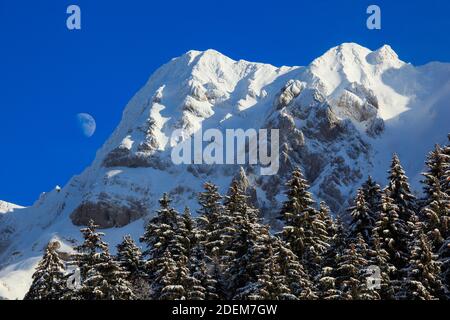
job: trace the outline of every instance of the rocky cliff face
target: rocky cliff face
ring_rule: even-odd
[[[304,170],[317,200],[325,200],[336,214],[340,213],[356,189],[369,173],[383,183],[391,152],[399,152],[409,176],[415,181],[423,165],[424,156],[435,142],[444,141],[449,130],[450,65],[438,63],[415,67],[400,60],[388,45],[373,51],[355,44],[343,44],[330,50],[306,67],[276,67],[265,64],[233,60],[215,51],[192,51],[172,60],[156,71],[126,106],[120,124],[98,152],[92,165],[62,188],[43,194],[32,208],[2,210],[11,212],[0,214],[0,230],[5,238],[0,249],[0,264],[9,264],[40,252],[50,238],[57,236],[64,244],[77,238],[77,226],[86,224],[92,218],[104,228],[118,228],[114,235],[141,229],[144,219],[156,209],[159,198],[163,192],[169,192],[176,207],[181,210],[186,205],[196,210],[196,196],[205,181],[211,181],[219,186],[224,194],[232,178],[239,177],[245,184],[251,199],[262,208],[267,221],[272,222],[283,199],[283,186],[292,168],[299,166]],[[184,139],[201,129],[205,131],[212,128],[223,132],[227,129],[279,129],[280,168],[276,175],[261,176],[259,165],[217,165],[195,164],[175,165],[171,160],[170,138],[173,131],[181,128]]]

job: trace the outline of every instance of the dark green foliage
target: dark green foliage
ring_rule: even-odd
[[[408,264],[405,268],[403,273],[407,277],[403,278],[401,290],[397,295],[397,299],[416,300],[430,300],[437,299],[444,296],[443,284],[440,278],[440,262],[438,262],[437,257],[432,251],[431,243],[423,232],[420,223],[415,226],[414,239],[410,245],[411,257]]]
[[[411,192],[407,177],[402,167],[398,156],[394,154],[389,172],[388,180],[389,180],[388,186],[386,187],[385,192],[393,201],[396,206],[397,205],[399,218],[406,223],[410,222],[412,217],[415,215],[416,207],[416,198]]]
[[[383,194],[382,199],[382,206],[379,220],[377,222],[374,231],[377,232],[380,239],[380,244],[381,248],[387,251],[390,257],[389,262],[398,270],[402,269],[406,264],[408,259],[408,244],[410,240],[410,236],[408,227],[404,220],[399,217],[399,208],[388,194]]]
[[[81,229],[84,239],[83,244],[77,247],[77,252],[75,256],[76,263],[81,272],[81,287],[77,290],[76,294],[79,298],[87,300],[127,300],[136,298],[131,289],[131,283],[127,280],[128,274],[121,266],[109,253],[108,245],[101,239],[103,234],[96,231],[97,226],[90,220],[89,227]]]
[[[428,170],[424,174],[424,181],[423,179],[425,197],[423,200],[423,206],[421,212],[421,217],[424,222],[425,232],[432,241],[433,251],[436,252],[444,242],[446,238],[450,236],[450,196],[444,191],[445,185],[445,175],[449,168],[450,162],[450,156],[445,155],[443,150],[440,146],[436,145],[434,150],[428,154],[426,163]]]
[[[378,214],[380,210],[382,193],[382,190],[379,184],[378,184],[373,180],[371,176],[369,176],[367,180],[362,186],[363,194],[364,192],[365,201],[368,207],[369,211],[372,215],[372,216],[376,221],[378,218]]]
[[[350,224],[350,228],[351,232],[350,236],[355,239],[358,234],[361,234],[366,242],[370,244],[372,236],[372,231],[375,224],[375,220],[373,214],[370,210],[368,205],[366,202],[366,198],[363,189],[359,189],[357,193],[356,197],[354,201],[354,206],[350,207],[348,210],[350,213],[352,220]]]
[[[310,275],[315,276],[320,270],[323,254],[329,248],[329,238],[327,230],[328,227],[326,221],[322,219],[322,215],[313,207],[315,203],[310,192],[308,191],[309,187],[300,170],[295,169],[290,180],[287,184],[287,200],[283,205],[280,215],[285,224],[285,226],[281,234],[282,239],[289,244],[294,253],[298,256]]]
[[[142,255],[141,251],[132,238],[128,235],[126,235],[121,243],[117,247],[117,254],[116,258],[119,263],[124,270],[128,273],[127,279],[131,284],[133,293],[135,294],[137,299],[141,299],[144,300],[149,298],[149,290],[148,279],[145,266],[145,262]]]

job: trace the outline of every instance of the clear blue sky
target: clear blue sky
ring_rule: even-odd
[[[124,106],[158,66],[191,49],[203,50],[213,48],[233,58],[270,63],[276,65],[305,65],[331,47],[344,42],[356,42],[373,49],[386,43],[391,45],[403,60],[419,65],[434,60],[450,62],[450,1],[444,0],[410,1],[320,0],[264,1],[226,0],[220,1],[130,0],[126,1],[86,0],[42,0],[38,1],[0,0],[0,199],[24,205],[31,205],[41,192],[66,183],[73,175],[81,172],[93,159],[97,150],[118,124]],[[75,117],[80,111],[90,113],[97,119],[97,131],[92,138],[85,138],[76,126]],[[369,31],[366,27],[366,7],[371,4],[378,4],[382,10],[382,31]],[[71,4],[78,4],[82,11],[82,31],[69,31],[66,27],[66,7]]]

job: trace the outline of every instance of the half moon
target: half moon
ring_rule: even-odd
[[[84,136],[89,137],[90,137],[95,133],[96,129],[96,124],[95,120],[90,114],[86,113],[81,113],[77,114],[77,121]]]

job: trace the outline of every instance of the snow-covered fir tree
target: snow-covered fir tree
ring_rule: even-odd
[[[403,273],[405,277],[402,282],[402,286],[400,291],[397,295],[397,299],[416,300],[429,300],[438,299],[444,296],[445,291],[444,285],[441,280],[440,269],[440,262],[438,262],[437,257],[432,251],[431,243],[422,230],[420,223],[417,223],[414,231],[414,239],[410,245],[411,256],[408,265],[404,268]]]
[[[335,278],[336,286],[341,294],[339,299],[348,300],[371,300],[380,299],[379,294],[373,289],[368,287],[367,281],[369,261],[366,259],[368,251],[368,247],[360,233],[354,242],[351,243],[349,247],[344,250],[342,255],[337,257],[337,266],[334,277]]]
[[[73,256],[74,263],[77,265],[80,270],[81,278],[85,279],[89,270],[100,261],[100,257],[99,253],[106,251],[108,247],[107,243],[101,240],[105,233],[97,232],[98,225],[95,224],[93,220],[90,220],[87,227],[80,230],[82,234],[83,238],[83,243],[75,248],[76,253]]]
[[[226,264],[227,268],[225,273],[228,287],[229,298],[236,298],[242,295],[247,290],[249,285],[256,283],[259,275],[262,275],[264,268],[268,260],[270,240],[270,235],[267,228],[260,225],[248,215],[244,215],[240,217],[236,214],[234,221],[232,236],[228,247],[226,251]]]
[[[380,296],[381,300],[390,300],[394,299],[396,290],[396,285],[391,279],[391,274],[396,274],[396,269],[390,262],[390,258],[389,254],[386,250],[382,248],[381,244],[381,240],[377,232],[374,232],[372,239],[372,246],[368,250],[368,256],[369,264],[372,266],[379,267],[379,274],[375,276],[379,276],[379,279],[374,279],[378,282],[372,285],[380,286],[376,290]]]
[[[286,185],[288,189],[286,194],[287,198],[280,213],[280,219],[284,221],[285,226],[280,234],[283,240],[289,243],[291,248],[305,266],[309,274],[315,276],[320,269],[322,261],[322,254],[329,248],[329,240],[326,223],[322,220],[320,215],[314,207],[315,203],[309,190],[309,186],[306,180],[304,179],[300,169],[295,169],[292,174],[291,178]]]
[[[117,245],[117,253],[116,258],[124,270],[128,272],[127,280],[131,283],[133,293],[136,295],[137,299],[148,299],[149,290],[148,279],[145,268],[145,262],[142,256],[142,253],[140,249],[133,240],[130,235],[126,235],[121,243]]]
[[[86,300],[128,300],[135,299],[135,296],[132,290],[132,285],[128,280],[128,273],[122,268],[118,262],[113,259],[108,250],[104,250],[106,251],[98,253],[98,260],[87,273],[86,276],[78,293]]]
[[[162,257],[167,250],[170,250],[173,257],[175,258],[179,255],[183,254],[182,248],[178,247],[174,248],[173,245],[179,245],[179,242],[174,243],[175,234],[179,227],[180,217],[177,211],[169,206],[171,201],[167,193],[164,193],[162,198],[159,200],[160,208],[157,212],[156,216],[149,221],[145,229],[144,235],[141,238],[141,242],[145,243],[148,249],[143,253],[149,256],[150,260],[156,260]]]
[[[210,183],[204,183],[204,192],[199,193],[198,198],[200,208],[198,212],[197,224],[199,241],[200,241],[205,251],[206,256],[211,260],[217,273],[220,274],[222,269],[221,262],[220,260],[224,253],[225,249],[224,237],[231,226],[232,222],[231,216],[226,215],[224,207],[221,202],[222,198],[218,191],[218,187]]]
[[[221,218],[224,210],[221,203],[222,197],[218,191],[218,187],[211,183],[205,183],[203,187],[204,191],[199,193],[198,200],[200,207],[198,214],[197,222],[199,230],[202,236],[202,240],[208,250],[208,253],[215,251],[221,246],[220,234],[217,233],[221,226]]]
[[[170,251],[166,251],[158,261],[155,274],[151,283],[150,295],[153,300],[193,300],[204,299],[205,295],[205,289],[199,280],[191,276],[188,266],[188,262],[186,257],[178,257],[176,261],[171,255]]]
[[[436,252],[442,245],[447,237],[450,236],[450,198],[446,193],[441,191],[441,185],[436,177],[427,177],[428,189],[428,195],[426,199],[426,204],[421,211],[421,215],[424,222],[424,228],[427,235],[432,241],[433,251]]]
[[[447,162],[447,169],[444,174],[442,178],[442,191],[446,192],[449,197],[450,195],[450,133],[448,136],[449,143],[444,147],[442,151],[445,156],[446,156]]]
[[[173,258],[170,252],[167,249],[157,261],[157,265],[154,269],[156,270],[151,283],[151,288],[150,295],[153,300],[176,300],[186,299],[186,292],[183,285],[187,278],[189,273],[188,268],[182,265],[186,262],[178,260],[178,264]],[[179,270],[181,266],[184,270]]]
[[[216,300],[221,297],[220,293],[221,293],[218,282],[216,279],[217,274],[214,272],[214,268],[209,267],[212,263],[206,254],[206,251],[202,244],[198,244],[193,247],[190,254],[188,267],[190,271],[190,274],[193,279],[193,285],[190,291],[190,299],[197,300]]]
[[[265,257],[263,257],[266,261],[262,268],[262,271],[256,275],[256,279],[247,283],[244,287],[238,289],[234,299],[241,300],[295,300],[298,298],[293,294],[292,294],[285,277],[280,273],[280,269],[275,258],[274,250],[272,246],[272,239],[268,238],[267,240]]]
[[[444,242],[441,247],[438,251],[438,259],[441,264],[441,278],[443,282],[445,288],[446,299],[450,299],[450,237],[444,241]]]
[[[274,256],[273,260],[277,263],[279,270],[279,276],[282,277],[284,282],[290,290],[290,294],[297,299],[308,300],[316,299],[317,297],[313,283],[299,261],[297,256],[290,250],[289,246],[280,239],[275,236],[272,240],[274,252]],[[284,296],[285,299],[290,298],[289,294]]]
[[[421,217],[425,225],[425,231],[427,235],[432,241],[434,253],[438,250],[449,235],[450,237],[450,196],[443,190],[445,183],[445,172],[449,169],[450,161],[450,156],[445,155],[442,148],[437,144],[434,150],[428,154],[426,164],[428,169],[427,172],[423,173],[424,177],[423,183],[425,196],[421,213]]]
[[[233,181],[228,194],[224,200],[225,205],[220,202],[224,198],[219,194],[217,186],[210,183],[204,184],[204,192],[199,193],[199,216],[197,219],[198,231],[200,242],[205,251],[205,257],[208,261],[208,266],[211,272],[211,276],[216,282],[216,293],[219,299],[226,298],[228,285],[225,278],[225,271],[228,267],[228,264],[232,258],[227,250],[233,237],[235,216],[239,217],[241,214],[234,211],[239,210],[245,211],[249,209],[246,204],[247,198],[240,189],[236,181]]]
[[[121,243],[117,245],[117,254],[116,258],[120,263],[122,267],[132,275],[138,275],[143,273],[144,267],[144,261],[142,257],[142,252],[131,237],[130,235],[125,235]]]
[[[366,202],[366,198],[362,188],[358,190],[356,197],[354,201],[354,206],[350,207],[348,210],[350,213],[352,220],[350,224],[350,236],[355,239],[358,234],[361,234],[366,242],[370,244],[372,236],[372,231],[374,227],[375,223],[374,214],[370,210],[368,205]]]
[[[408,260],[408,244],[410,240],[410,236],[406,222],[399,217],[399,207],[389,195],[388,193],[382,193],[381,210],[379,219],[376,223],[376,225],[373,232],[377,232],[380,240],[380,247],[388,252],[389,256],[389,261],[397,270],[401,270],[406,264]],[[399,275],[395,274],[397,278]]]
[[[190,209],[186,206],[180,220],[179,225],[179,229],[176,233],[178,237],[179,241],[183,247],[183,251],[186,256],[189,256],[192,249],[197,243],[200,239],[199,233],[197,229],[196,222],[192,217]]]
[[[407,223],[411,221],[411,219],[416,213],[416,200],[415,196],[411,193],[411,189],[408,182],[408,178],[405,173],[402,167],[398,156],[394,153],[391,164],[388,178],[389,182],[387,188],[386,186],[385,191],[394,202],[398,208],[398,213],[400,219]]]
[[[422,182],[424,185],[423,189],[425,194],[425,205],[429,203],[429,200],[432,196],[434,192],[434,187],[433,187],[435,178],[439,182],[441,190],[444,190],[445,180],[445,173],[449,170],[450,162],[450,155],[445,154],[444,149],[436,144],[434,150],[429,153],[427,157],[426,163],[427,171],[423,173],[424,178]]]
[[[241,189],[240,184],[238,180],[233,180],[231,184],[227,195],[225,196],[224,200],[225,214],[233,219],[236,215],[238,219],[242,216],[246,216],[249,220],[253,222],[258,220],[259,216],[259,211],[251,206],[248,201],[248,197],[245,193],[243,189]]]
[[[324,255],[324,259],[322,261],[322,268],[320,274],[315,278],[320,279],[319,284],[322,289],[317,291],[322,292],[329,291],[329,294],[326,295],[330,300],[332,296],[337,293],[335,287],[333,287],[334,281],[332,275],[337,267],[337,257],[341,256],[346,248],[349,240],[349,233],[346,227],[338,215],[335,222],[335,231],[333,235],[330,240],[330,245]]]
[[[330,211],[330,209],[324,201],[321,201],[319,205],[319,214],[318,218],[322,221],[323,221],[326,227],[328,237],[330,242],[336,232],[336,225],[334,220],[331,216]]]
[[[364,195],[366,203],[369,209],[369,211],[373,216],[373,217],[376,221],[378,218],[378,214],[380,210],[381,200],[382,194],[382,190],[379,184],[374,181],[372,177],[368,175],[368,178],[362,186],[362,188]]]
[[[24,298],[24,300],[59,300],[63,298],[63,294],[66,292],[65,265],[63,261],[61,260],[57,251],[59,247],[59,243],[55,241],[48,243],[42,260],[39,263],[32,277],[33,281],[30,288]]]
[[[83,244],[76,248],[75,260],[81,272],[81,287],[77,290],[76,294],[79,298],[87,300],[128,300],[136,298],[131,289],[131,283],[127,280],[128,274],[114,258],[110,255],[108,246],[102,239],[103,234],[96,231],[97,226],[91,220],[88,227],[81,229],[84,240]]]
[[[343,294],[337,287],[336,283],[336,279],[334,275],[335,271],[332,267],[324,267],[320,276],[317,282],[317,288],[319,296],[319,299],[324,300],[340,300]]]

